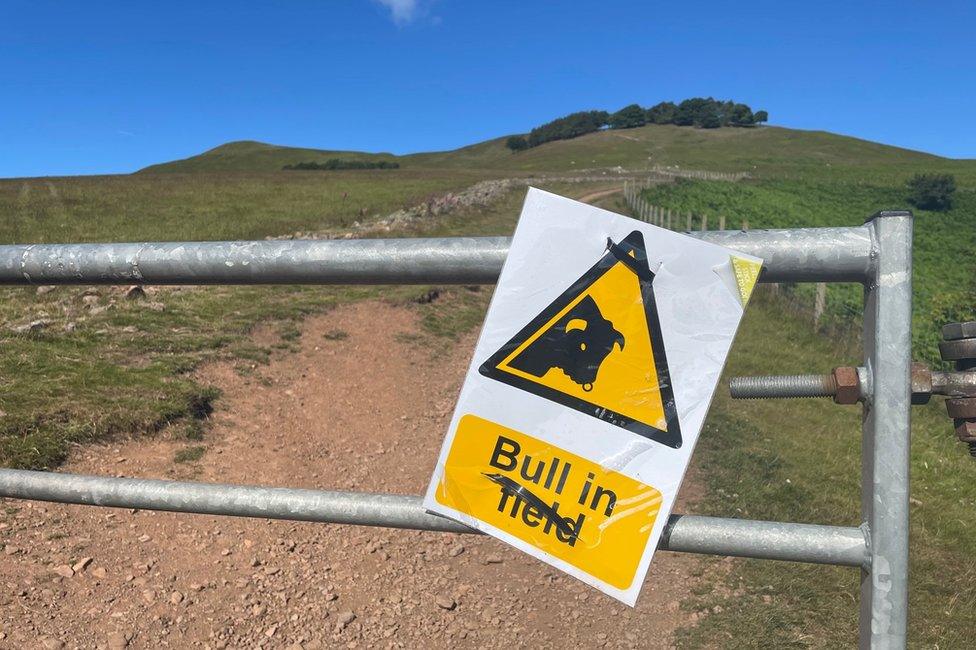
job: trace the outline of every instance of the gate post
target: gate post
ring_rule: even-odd
[[[906,644],[908,597],[910,386],[912,297],[912,213],[908,211],[887,211],[877,213],[868,220],[872,234],[873,272],[865,284],[864,357],[871,389],[864,401],[862,445],[862,515],[869,534],[870,566],[862,568],[859,645],[863,648],[904,648]]]

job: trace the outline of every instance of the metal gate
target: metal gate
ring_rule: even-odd
[[[862,522],[848,527],[719,518],[672,514],[658,547],[665,550],[858,567],[861,573],[860,646],[898,649],[905,646],[908,602],[909,455],[912,264],[912,216],[910,212],[878,212],[860,227],[702,232],[689,235],[765,259],[760,282],[861,282],[864,287],[864,364],[859,379],[863,410],[862,467]],[[115,284],[471,284],[495,282],[511,241],[501,237],[429,239],[313,240],[233,242],[0,245],[0,285]],[[310,490],[103,477],[0,468],[0,496],[77,504],[467,533],[476,532],[458,523],[425,512],[418,496]]]

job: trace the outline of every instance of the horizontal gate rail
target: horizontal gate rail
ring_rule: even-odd
[[[492,283],[497,279],[511,240],[505,237],[438,238],[135,243],[0,245],[0,285],[47,284],[412,284],[467,284]],[[865,281],[870,275],[874,249],[870,227],[860,227],[772,230],[692,232],[691,236],[765,259],[761,282]]]
[[[161,480],[105,477],[23,470],[0,469],[0,496],[64,503],[191,513],[373,526],[460,533],[478,532],[454,521],[426,512],[419,496],[246,486]],[[865,534],[860,528],[731,519],[685,515],[672,515],[659,546],[663,550],[863,567],[869,560]]]

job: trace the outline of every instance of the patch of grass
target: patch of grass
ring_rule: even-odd
[[[301,336],[301,332],[296,323],[289,321],[282,325],[279,330],[279,335],[283,341],[293,342],[298,340]]]
[[[375,288],[263,287],[228,288],[216,287],[177,291],[161,290],[152,297],[166,305],[163,311],[147,311],[140,303],[119,299],[111,290],[105,293],[106,311],[94,313],[80,302],[81,289],[66,289],[41,296],[22,289],[5,289],[0,308],[0,360],[0,465],[23,468],[52,468],[64,460],[70,444],[115,436],[153,433],[172,425],[182,427],[188,437],[199,435],[199,421],[207,416],[219,392],[195,380],[189,372],[204,362],[225,359],[242,359],[267,362],[269,350],[254,346],[248,335],[258,323],[269,323],[285,333],[297,331],[296,322],[309,313],[326,311],[341,302],[384,294]],[[7,324],[43,317],[51,321],[46,331],[29,336],[12,333]],[[133,323],[140,324],[135,331],[125,331]]]
[[[191,446],[178,450],[174,455],[174,462],[179,464],[198,461],[202,458],[206,451],[206,446]]]
[[[424,303],[412,302],[421,315],[421,326],[424,332],[431,337],[455,341],[464,333],[468,332],[483,320],[490,295],[488,291],[478,287],[462,288],[440,289],[440,298],[436,301]]]
[[[330,341],[341,341],[347,339],[349,335],[346,331],[339,329],[335,329],[324,333],[323,336],[324,339]]]

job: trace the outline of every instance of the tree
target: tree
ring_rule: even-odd
[[[617,129],[622,129],[639,127],[646,124],[647,118],[645,110],[635,103],[627,106],[609,116],[609,122],[610,128]]]
[[[675,115],[674,124],[681,126],[690,126],[703,127],[703,121],[708,121],[711,125],[717,117],[719,121],[718,127],[721,125],[721,113],[718,111],[721,104],[712,98],[691,98],[683,101],[678,105]]]
[[[524,136],[518,135],[512,135],[506,141],[505,146],[514,153],[527,149],[530,145]]]
[[[729,124],[736,126],[753,126],[755,118],[752,111],[748,105],[743,104],[734,104],[731,109],[729,119]]]
[[[953,194],[956,188],[954,176],[949,174],[916,174],[906,183],[909,190],[908,202],[921,209],[944,211],[951,208]]]
[[[768,114],[766,110],[761,110],[753,113],[753,122],[756,124],[763,123],[768,121]]]
[[[568,115],[532,129],[528,137],[528,143],[531,148],[547,142],[562,139],[568,139],[596,131],[606,126],[610,115],[605,111],[583,111]]]
[[[707,129],[718,128],[724,125],[723,115],[718,106],[709,106],[703,108],[699,115],[696,126]]]
[[[675,115],[677,107],[673,102],[661,102],[647,110],[647,122],[657,124],[670,124],[674,123]]]

